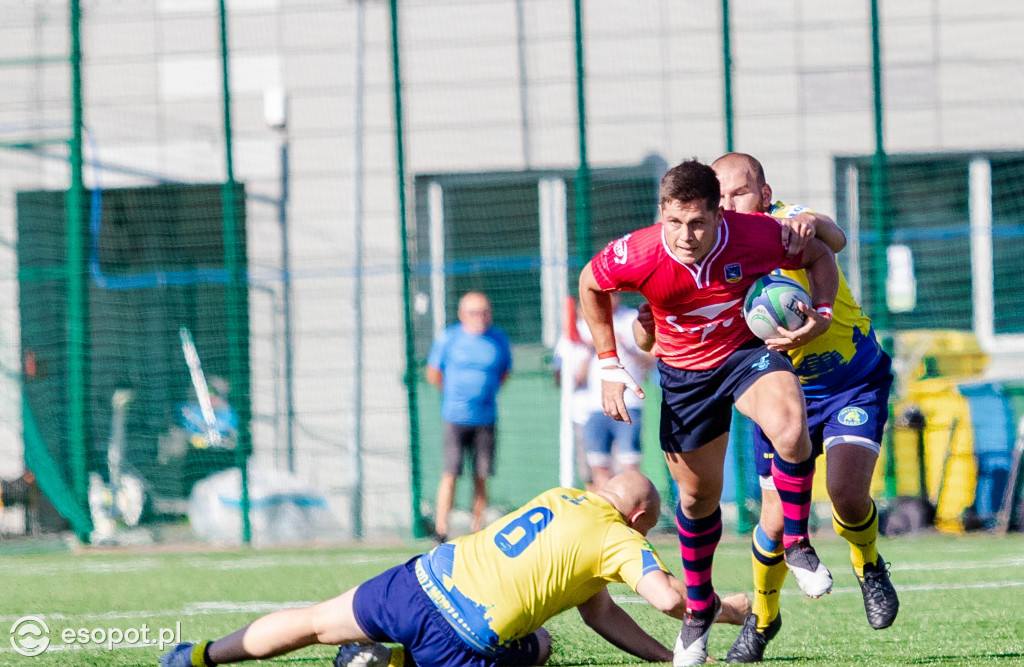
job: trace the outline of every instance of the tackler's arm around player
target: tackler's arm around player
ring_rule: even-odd
[[[616,420],[632,423],[623,399],[624,390],[628,387],[640,398],[645,398],[645,394],[629,373],[619,362],[617,355],[613,319],[614,308],[610,296],[599,287],[589,261],[581,272],[579,286],[580,302],[584,317],[591,332],[595,350],[599,360],[600,375],[602,382],[602,405],[605,414]]]
[[[791,256],[795,256],[804,250],[811,239],[818,238],[836,254],[846,247],[847,239],[845,234],[829,216],[815,211],[806,210],[792,217],[780,219],[782,239],[783,244],[787,249],[787,253]]]
[[[813,308],[809,310],[801,304],[797,306],[806,317],[804,325],[794,331],[788,331],[783,328],[778,329],[779,336],[765,341],[769,349],[784,351],[795,349],[804,345],[826,332],[830,328],[832,317],[832,307],[838,291],[839,276],[834,253],[825,243],[818,239],[811,239],[804,252],[801,267],[806,270]]]
[[[673,652],[651,636],[639,626],[633,618],[614,602],[606,587],[577,607],[583,621],[600,636],[617,648],[648,662],[672,662]]]
[[[603,589],[578,607],[581,617],[588,626],[612,645],[637,657],[652,662],[670,662],[673,658],[672,652],[651,636],[627,613],[615,603],[607,589]],[[635,590],[657,610],[677,620],[683,620],[686,610],[686,583],[661,570],[654,570],[643,576]],[[725,624],[742,625],[751,610],[750,600],[744,593],[738,593],[721,598],[721,614],[715,622]]]

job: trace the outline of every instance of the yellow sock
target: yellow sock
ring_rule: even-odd
[[[387,667],[404,667],[405,663],[405,655],[403,647],[399,646],[391,649],[391,657]]]
[[[784,559],[784,551],[781,544],[774,541],[767,537],[758,525],[755,529],[752,541],[752,561],[754,592],[752,611],[758,619],[758,628],[764,630],[778,615],[781,588],[788,572]]]
[[[838,517],[833,507],[833,525],[838,535],[845,539],[850,545],[850,558],[857,576],[862,577],[865,564],[870,563],[874,564],[878,558],[877,544],[878,528],[878,514],[873,502],[871,509],[867,517],[860,521],[855,523],[844,522]]]
[[[207,665],[205,658],[205,652],[211,641],[207,640],[193,645],[190,656],[191,662],[194,667],[206,667]]]

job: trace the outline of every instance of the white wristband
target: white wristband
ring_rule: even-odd
[[[617,357],[608,357],[601,360],[601,366],[599,370],[599,375],[601,380],[607,382],[624,384],[631,390],[639,396],[643,397],[638,385],[627,370],[620,364]]]

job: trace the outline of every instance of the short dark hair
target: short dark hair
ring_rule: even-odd
[[[661,180],[659,190],[659,204],[663,205],[670,201],[689,202],[702,201],[709,210],[717,209],[720,203],[721,191],[720,184],[714,171],[711,167],[694,158],[670,169]]]

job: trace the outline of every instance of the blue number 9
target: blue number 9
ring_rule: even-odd
[[[495,536],[494,540],[499,549],[508,557],[514,558],[521,554],[553,520],[554,514],[551,510],[545,507],[537,507],[516,518]]]

